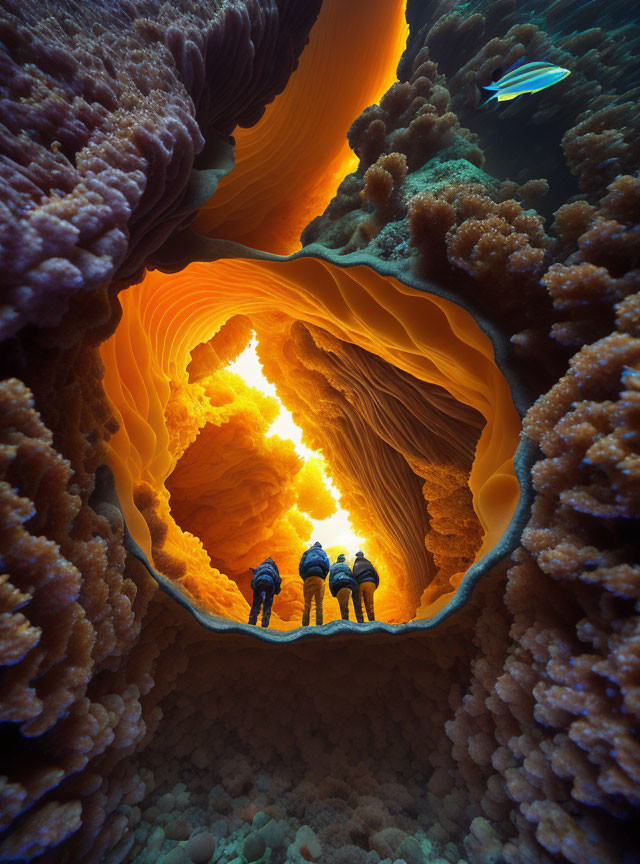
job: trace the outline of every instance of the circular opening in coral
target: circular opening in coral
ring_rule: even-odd
[[[110,442],[110,458],[129,529],[158,571],[173,581],[197,608],[237,622],[248,621],[250,571],[269,554],[278,561],[284,582],[270,624],[285,631],[300,626],[303,598],[297,566],[302,551],[317,538],[334,554],[356,552],[328,525],[337,504],[329,482],[335,483],[352,545],[363,544],[382,576],[376,596],[377,619],[393,624],[431,617],[452,599],[465,573],[500,541],[513,515],[520,494],[512,463],[521,425],[506,380],[495,363],[492,343],[467,311],[442,297],[414,289],[363,266],[345,270],[311,257],[277,262],[234,260],[192,265],[173,277],[151,272],[140,286],[122,295],[123,316],[118,331],[101,349],[106,368],[105,385],[121,426]],[[306,454],[272,428],[278,412],[277,400],[244,381],[233,369],[256,333],[254,347],[266,378],[300,430]],[[325,622],[340,618],[338,603],[325,592]]]

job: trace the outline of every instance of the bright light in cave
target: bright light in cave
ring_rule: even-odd
[[[306,462],[311,459],[318,460],[322,465],[324,481],[336,503],[336,513],[324,520],[311,520],[314,525],[311,539],[320,541],[325,548],[342,547],[351,557],[363,544],[365,539],[356,533],[351,523],[349,515],[340,505],[340,493],[329,475],[323,455],[305,446],[302,441],[302,430],[294,423],[292,415],[280,401],[275,386],[265,376],[257,352],[257,338],[254,333],[252,340],[236,360],[229,364],[228,369],[237,374],[250,386],[277,400],[280,412],[268,431],[267,436],[277,435],[281,438],[293,441],[296,452]]]

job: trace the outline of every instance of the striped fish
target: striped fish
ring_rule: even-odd
[[[512,69],[494,83],[483,87],[483,89],[495,91],[483,105],[496,98],[498,102],[512,100],[523,94],[538,92],[561,81],[570,74],[570,70],[544,62],[531,62]]]

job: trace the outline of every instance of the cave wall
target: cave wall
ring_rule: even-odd
[[[250,247],[286,255],[298,248],[300,234],[307,223],[325,207],[345,173],[352,169],[353,156],[346,139],[346,133],[354,117],[389,87],[395,78],[397,62],[404,49],[407,35],[403,0],[349,0],[348,4],[326,0],[297,70],[292,75],[285,92],[267,108],[259,126],[235,129],[235,164],[233,175],[223,178],[216,192],[199,210],[193,226],[198,232],[212,237],[229,239]],[[354,33],[359,49],[354,50]]]
[[[357,516],[373,559],[385,562],[387,574],[376,596],[384,609],[388,593],[393,597],[392,613],[382,611],[382,621],[413,618],[425,591],[435,600],[447,595],[473,561],[481,542],[482,531],[474,512],[468,482],[483,421],[478,411],[455,400],[445,388],[426,384],[354,344],[343,343],[318,327],[304,327],[298,322],[262,319],[258,327],[260,354],[266,372],[281,380],[282,396],[318,448],[326,453],[340,487],[345,490],[344,501],[349,512]]]
[[[325,383],[335,377],[329,366],[311,378],[282,337],[293,320],[302,320],[334,337],[316,353],[319,357],[333,345],[336,355],[357,358],[358,348],[381,358],[382,368],[397,367],[393,381],[376,392],[391,414],[399,392],[420,392],[423,403],[406,414],[407,429],[389,445],[390,435],[376,407],[370,420],[367,400],[354,400],[353,417],[361,417],[351,451],[364,461],[363,442],[376,450],[387,478],[383,483],[371,478],[369,494],[350,498],[354,518],[378,533],[377,513],[388,541],[375,547],[384,568],[391,576],[383,590],[392,618],[413,615],[430,578],[419,570],[424,561],[424,499],[430,500],[433,515],[446,521],[458,501],[469,510],[441,528],[475,545],[452,557],[447,571],[433,581],[419,614],[436,611],[450,599],[464,572],[455,569],[456,559],[485,556],[500,541],[518,504],[520,490],[513,465],[520,425],[509,384],[494,361],[494,346],[466,311],[442,297],[409,288],[364,266],[343,271],[327,262],[305,258],[282,263],[232,260],[193,265],[173,277],[150,272],[136,291],[122,295],[123,318],[114,336],[100,347],[106,367],[105,386],[121,428],[107,443],[123,509],[132,534],[161,572],[176,580],[195,600],[213,613],[241,621],[249,615],[246,602],[226,575],[211,567],[200,540],[180,530],[171,512],[165,482],[209,415],[218,424],[227,409],[218,407],[217,385],[203,378],[190,385],[187,380],[193,349],[214,336],[230,314],[241,310],[257,330],[272,323],[263,340],[271,354],[275,381],[281,382],[284,401],[300,418],[311,448],[323,450],[329,465],[339,466],[347,445],[331,435],[320,417],[302,413],[280,370],[288,369],[299,393],[307,392],[309,404],[336,413],[345,404],[341,396],[336,406],[326,404],[333,396]],[[401,507],[390,493],[396,467],[405,476],[419,523],[403,541]],[[292,553],[284,555],[286,581],[297,585],[286,605],[302,603]],[[356,461],[341,474],[343,495],[361,487]],[[443,418],[448,425],[451,413],[460,418],[450,425],[455,432],[427,439],[423,433]],[[404,561],[409,569],[408,598],[392,588],[404,580]],[[166,526],[160,534],[149,533],[148,519],[159,519]],[[265,518],[255,525],[256,535],[272,532]],[[229,532],[235,531],[232,502],[228,504]],[[437,468],[429,456],[437,452],[446,465]],[[149,506],[155,512],[145,520],[140,512]],[[290,619],[275,626],[292,627],[296,623]],[[153,489],[155,503],[142,490]],[[437,534],[431,537],[440,556]],[[454,447],[452,435],[463,436]],[[144,507],[135,496],[145,494]],[[285,539],[292,531],[283,525]],[[476,519],[482,530],[480,545]]]

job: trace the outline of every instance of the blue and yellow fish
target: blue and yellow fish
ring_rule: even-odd
[[[570,74],[570,70],[544,62],[531,62],[511,69],[497,81],[482,88],[495,91],[483,105],[496,98],[498,102],[512,100],[523,94],[538,92],[561,81]]]

